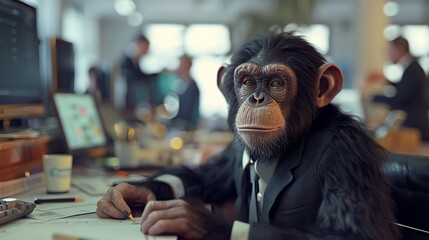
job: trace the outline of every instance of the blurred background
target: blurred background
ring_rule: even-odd
[[[384,119],[385,114],[367,107],[362,96],[383,78],[396,79],[402,74],[386,60],[387,42],[401,34],[409,40],[411,53],[416,56],[427,74],[429,67],[429,8],[426,0],[397,0],[393,1],[381,0],[376,1],[366,0],[230,0],[90,0],[22,0],[28,4],[37,8],[38,34],[43,47],[52,37],[68,43],[69,50],[65,50],[59,58],[70,58],[73,75],[71,90],[80,93],[86,92],[89,84],[88,70],[95,65],[101,70],[103,99],[112,103],[119,110],[124,109],[124,84],[119,68],[122,57],[131,48],[130,43],[137,35],[143,34],[150,40],[150,47],[147,55],[139,60],[142,71],[148,74],[173,71],[179,64],[179,57],[183,55],[191,56],[193,60],[191,74],[200,89],[200,117],[199,126],[209,128],[225,128],[226,104],[216,85],[216,73],[220,65],[227,63],[230,55],[245,41],[256,34],[274,25],[286,30],[296,30],[303,35],[333,62],[342,68],[345,78],[344,91],[334,100],[344,109],[355,114],[374,126]],[[41,60],[44,69],[49,69],[52,63]],[[41,76],[50,82],[49,70]]]

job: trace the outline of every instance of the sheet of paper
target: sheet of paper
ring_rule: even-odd
[[[81,205],[77,207],[68,207],[60,209],[46,210],[35,210],[30,214],[27,217],[34,219],[47,221],[48,220],[52,220],[64,218],[79,215],[91,213],[95,213],[96,209],[96,207],[93,203],[89,205]]]
[[[97,218],[80,219],[78,218],[60,219],[52,221],[42,221],[23,218],[15,221],[6,227],[0,228],[0,239],[21,239],[44,240],[53,239],[54,234],[60,235],[71,236],[75,237],[77,239],[100,240],[115,240],[119,239],[136,240],[142,240],[146,239],[153,240],[177,240],[177,236],[145,236],[140,230],[140,221],[139,217],[135,222],[128,220],[101,219]]]
[[[69,198],[76,197],[84,200],[81,202],[51,203],[36,204],[38,205],[35,209],[28,217],[40,220],[53,220],[63,218],[90,213],[95,213],[98,200],[100,200],[112,183],[124,181],[140,181],[146,177],[139,175],[131,175],[128,177],[93,177],[73,176],[74,183],[69,192],[65,194],[47,194],[45,188],[38,188],[18,195],[14,197],[20,200],[30,202],[34,202],[35,198]],[[73,186],[77,185],[81,187]]]
[[[17,199],[24,201],[30,202],[34,202],[34,198],[63,198],[78,197],[84,200],[81,202],[51,203],[37,204],[36,208],[33,211],[28,217],[35,219],[42,220],[51,220],[84,214],[89,213],[94,213],[96,210],[96,203],[102,197],[96,196],[91,196],[84,193],[75,188],[72,187],[69,193],[65,194],[47,194],[45,188],[38,189],[16,196]]]

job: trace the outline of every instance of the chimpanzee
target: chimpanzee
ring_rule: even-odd
[[[342,88],[343,78],[341,70],[335,65],[330,63],[310,44],[294,33],[278,33],[270,31],[252,39],[233,55],[229,65],[218,72],[218,84],[229,106],[228,123],[234,134],[234,140],[219,154],[197,168],[173,167],[165,169],[139,186],[122,184],[110,189],[98,203],[97,214],[102,217],[127,218],[130,212],[130,205],[134,203],[146,204],[142,217],[141,229],[145,233],[155,235],[168,233],[177,235],[185,239],[398,239],[400,234],[395,225],[394,206],[389,194],[389,186],[381,171],[381,166],[386,157],[384,150],[358,120],[340,111],[331,101]],[[236,217],[230,221],[206,209],[204,203],[219,205],[235,199]]]

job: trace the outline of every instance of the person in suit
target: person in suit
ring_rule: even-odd
[[[179,108],[176,116],[172,118],[170,123],[170,127],[176,127],[187,131],[196,129],[198,125],[199,116],[200,98],[200,91],[198,86],[195,80],[191,77],[192,58],[188,56],[182,56],[178,67],[175,72],[177,77],[177,81],[179,81],[177,92],[179,103]]]
[[[393,205],[387,180],[382,173],[382,164],[387,160],[384,150],[358,120],[340,111],[331,101],[341,89],[343,81],[341,70],[334,64],[330,63],[312,46],[302,38],[291,33],[281,33],[268,31],[245,44],[232,56],[230,65],[219,70],[217,79],[218,85],[229,106],[227,123],[234,134],[234,140],[220,153],[198,167],[175,166],[165,169],[137,185],[121,184],[109,189],[98,202],[96,212],[99,217],[128,218],[133,204],[145,204],[140,228],[144,233],[153,235],[174,234],[184,239],[273,239],[373,239],[399,239],[400,235],[396,226]],[[236,215],[231,219],[222,217],[214,207],[210,212],[203,203],[219,206],[235,200]]]
[[[120,66],[120,70],[121,74],[125,80],[126,84],[125,108],[127,112],[133,112],[138,108],[144,107],[152,111],[156,104],[156,100],[157,88],[156,84],[157,74],[150,74],[143,72],[140,66],[140,60],[148,54],[150,45],[149,39],[143,35],[138,35],[133,41],[129,50],[122,59]]]
[[[401,78],[399,82],[389,82],[388,85],[393,90],[389,91],[389,94],[377,95],[373,97],[372,102],[387,104],[391,110],[403,110],[406,114],[406,119],[401,126],[415,128],[420,131],[423,141],[429,141],[429,127],[428,112],[429,108],[428,103],[428,95],[429,87],[424,70],[422,68],[415,58],[410,54],[408,41],[402,36],[396,38],[389,43],[389,49],[388,54],[390,61],[396,64],[400,64],[404,70]]]
[[[100,72],[99,68],[95,66],[91,66],[88,71],[88,75],[89,79],[87,90],[86,89],[85,94],[93,94],[98,101],[102,101],[102,97],[100,87],[101,85]]]

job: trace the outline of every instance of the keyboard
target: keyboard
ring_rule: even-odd
[[[5,199],[0,199],[0,226],[27,215],[31,213],[35,208],[36,204],[28,202],[22,201],[12,198],[3,198]]]

